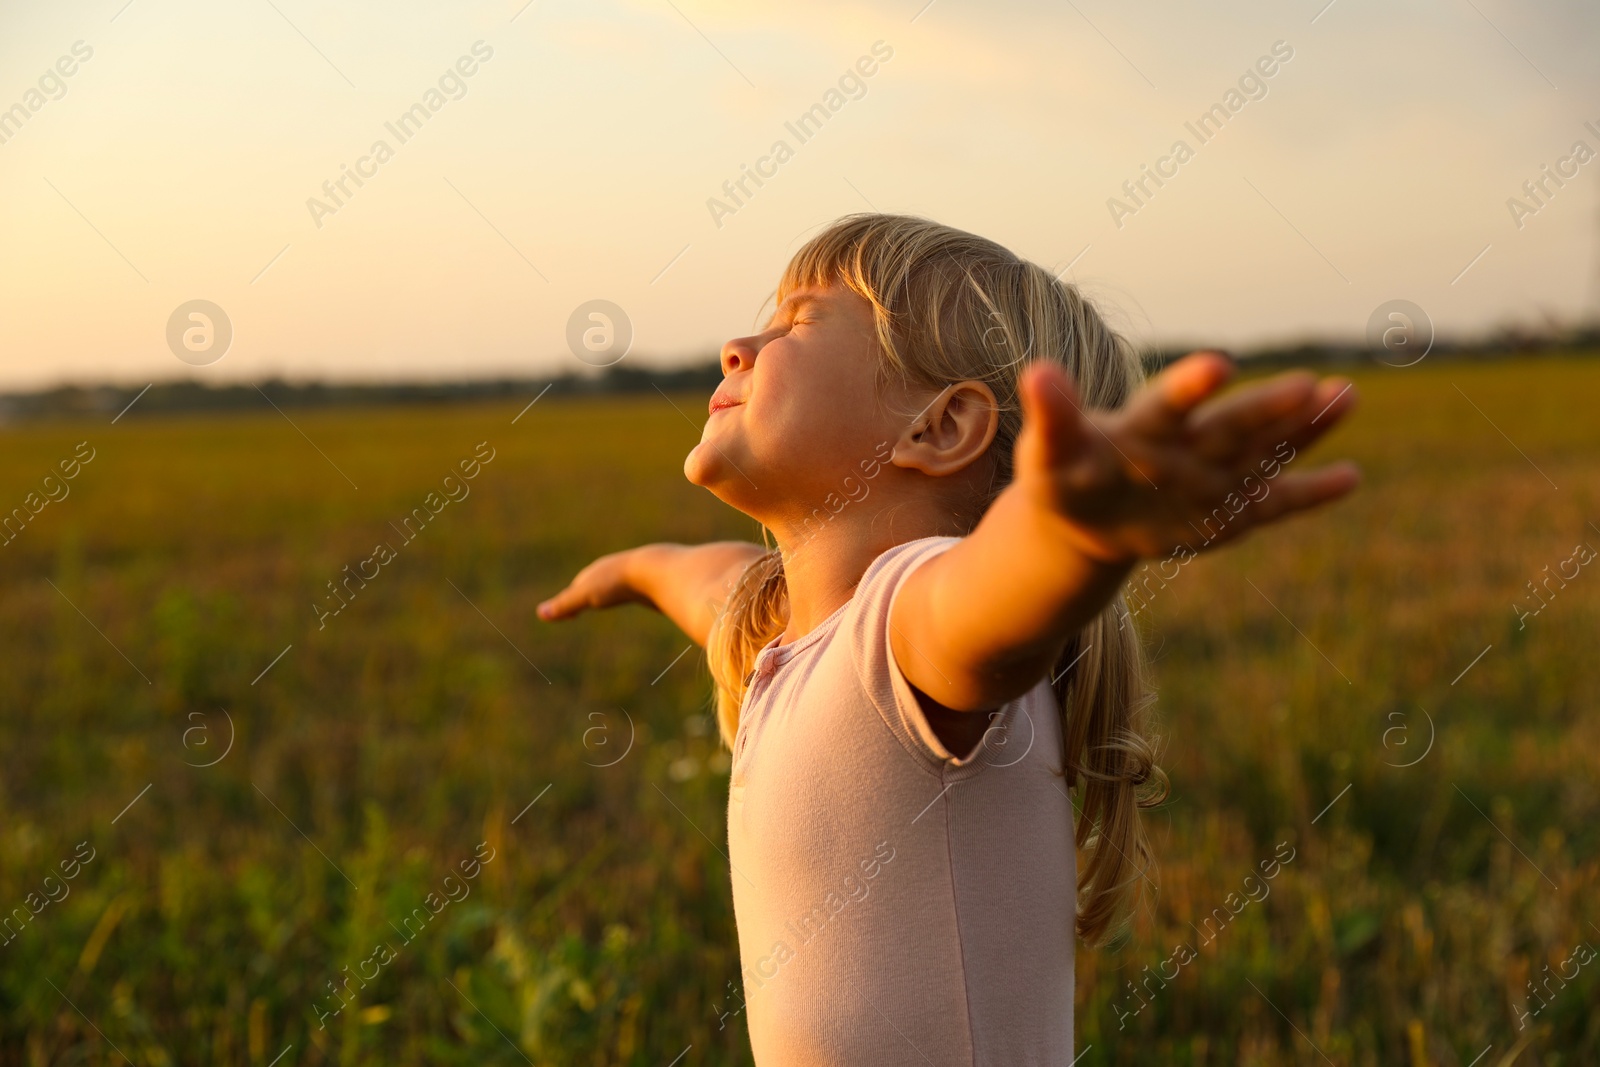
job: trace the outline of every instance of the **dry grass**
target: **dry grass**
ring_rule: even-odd
[[[613,612],[554,629],[535,620],[534,604],[594,554],[643,541],[753,536],[752,526],[683,482],[677,468],[696,431],[659,398],[539,404],[512,427],[518,405],[290,413],[357,489],[276,413],[7,429],[0,507],[12,507],[85,438],[97,457],[1,554],[0,907],[20,906],[83,840],[96,857],[0,951],[0,1063],[208,1063],[322,1063],[664,1064],[749,1062],[740,1016],[718,1026],[738,970],[722,836],[726,781],[718,771],[703,660],[684,648],[671,626],[645,612]],[[1548,361],[1361,371],[1362,411],[1318,453],[1355,456],[1368,479],[1360,494],[1331,511],[1187,565],[1148,612],[1175,797],[1155,818],[1162,889],[1116,951],[1080,954],[1079,1037],[1086,1063],[1471,1064],[1585,1063],[1600,1059],[1600,963],[1549,982],[1577,944],[1600,945],[1599,573],[1588,567],[1520,630],[1511,603],[1600,527],[1600,363]],[[408,545],[389,529],[485,439],[497,457]],[[409,943],[394,928],[482,841],[496,858]],[[383,539],[399,556],[320,631],[311,604]],[[1203,926],[1281,841],[1296,850],[1259,901]],[[382,940],[396,956],[319,1032],[316,1011]],[[1196,952],[1168,983],[1150,980],[1181,942]],[[1522,1020],[1530,979],[1548,981],[1540,1015]],[[638,728],[632,752],[606,769],[629,733],[623,710]]]

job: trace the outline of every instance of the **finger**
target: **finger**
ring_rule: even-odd
[[[1025,371],[1020,386],[1023,416],[1023,429],[1018,439],[1016,457],[1018,469],[1026,466],[1039,469],[1054,468],[1082,452],[1087,429],[1081,402],[1074,383],[1064,368],[1047,361],[1039,361]]]
[[[1208,458],[1220,459],[1235,455],[1251,443],[1257,431],[1299,413],[1317,394],[1316,378],[1307,371],[1292,371],[1263,382],[1245,386],[1205,401],[1195,408],[1189,419],[1189,432],[1196,451]]]
[[[1249,462],[1286,444],[1297,450],[1313,443],[1333,428],[1358,405],[1359,395],[1353,384],[1344,379],[1328,378],[1319,383],[1300,408],[1256,429],[1242,454]]]
[[[1361,478],[1360,470],[1353,462],[1346,460],[1310,471],[1293,474],[1282,474],[1273,482],[1271,492],[1253,507],[1252,526],[1261,525],[1279,520],[1293,514],[1324,505],[1349,493],[1359,485]]]
[[[1359,392],[1351,380],[1329,376],[1319,382],[1313,402],[1318,407],[1318,413],[1312,417],[1310,425],[1320,425],[1330,428],[1358,405]]]
[[[1232,377],[1236,367],[1229,356],[1219,350],[1202,350],[1184,357],[1152,378],[1128,403],[1129,426],[1158,437],[1173,437],[1182,432],[1191,411]]]
[[[538,616],[545,621],[556,621],[572,617],[580,613],[588,606],[586,598],[577,592],[573,586],[570,585],[554,596],[540,603],[537,609]]]

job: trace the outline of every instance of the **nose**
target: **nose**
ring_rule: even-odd
[[[762,340],[761,334],[731,339],[722,346],[720,358],[722,372],[726,378],[739,371],[752,369]]]

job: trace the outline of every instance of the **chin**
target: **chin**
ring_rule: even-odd
[[[700,442],[686,457],[683,468],[685,477],[691,484],[704,488],[724,503],[748,514],[755,503],[753,499],[754,487],[717,449],[707,442]]]
[[[691,484],[707,489],[720,498],[724,498],[723,488],[728,485],[730,479],[739,478],[738,474],[720,454],[709,444],[702,442],[694,447],[687,456],[683,465],[684,475]]]
[[[691,484],[710,489],[720,480],[718,467],[726,465],[712,448],[701,441],[686,456],[683,466],[684,475]]]

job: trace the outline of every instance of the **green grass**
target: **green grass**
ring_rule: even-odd
[[[646,541],[754,537],[754,525],[683,481],[679,466],[697,431],[659,397],[540,403],[512,425],[520,404],[290,412],[305,437],[277,413],[8,427],[0,509],[15,507],[83,439],[97,456],[0,554],[0,908],[23,907],[81,841],[96,853],[0,952],[0,1063],[260,1064],[371,1064],[668,1064],[749,1063],[742,1016],[728,1016],[739,972],[725,849],[726,760],[718,758],[703,659],[662,619],[633,609],[554,627],[536,621],[534,605],[594,555]],[[1600,569],[1587,567],[1520,631],[1511,604],[1583,540],[1600,549],[1600,363],[1547,361],[1361,370],[1362,408],[1317,454],[1356,457],[1367,481],[1350,501],[1187,565],[1147,613],[1174,797],[1153,819],[1162,889],[1115,951],[1080,951],[1077,1019],[1086,1063],[1429,1064],[1503,1063],[1575,1064],[1600,1060],[1600,961],[1587,965],[1520,1030],[1526,984],[1583,942],[1600,947],[1600,664]],[[1284,840],[1297,850],[1265,896],[1202,945],[1194,930]],[[391,529],[484,440],[496,456],[408,545]],[[383,540],[397,556],[322,630],[311,605]],[[408,941],[397,928],[483,842],[494,857]],[[319,1031],[318,1009],[382,942],[394,957]],[[1152,974],[1182,941],[1198,951],[1166,987],[1135,1000],[1124,983]]]

